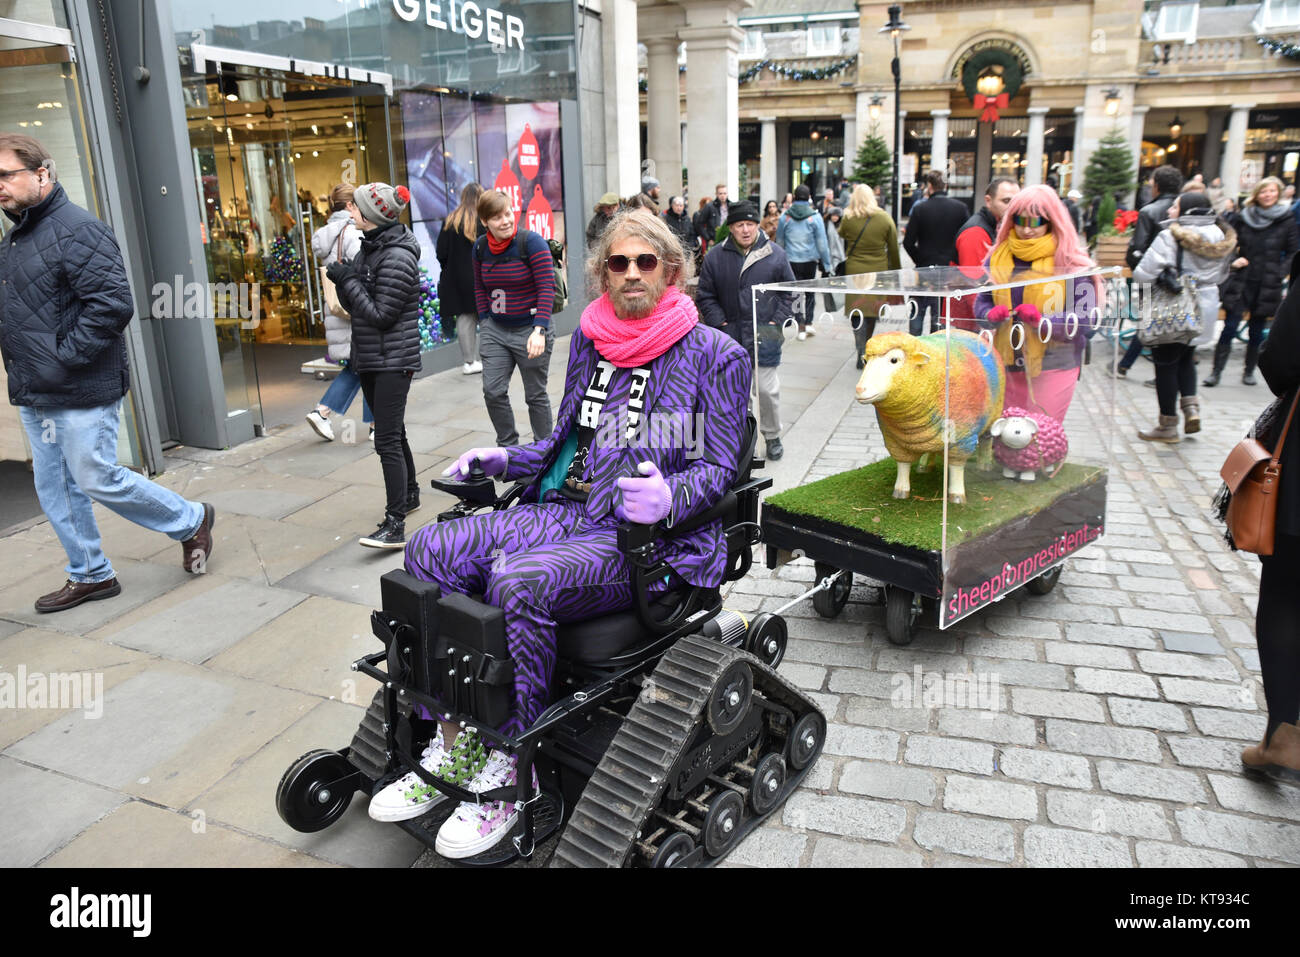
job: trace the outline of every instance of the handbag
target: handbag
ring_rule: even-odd
[[[1274,547],[1278,491],[1280,486],[1280,458],[1300,396],[1298,390],[1272,453],[1256,439],[1248,437],[1240,441],[1229,454],[1219,472],[1230,494],[1225,519],[1235,548],[1263,556],[1272,556]]]
[[[1147,301],[1138,332],[1141,344],[1149,346],[1190,343],[1201,332],[1202,322],[1197,305],[1195,279],[1182,273],[1183,247],[1178,245],[1176,267],[1166,267],[1157,278]]]
[[[343,307],[339,299],[336,286],[326,275],[327,266],[318,266],[325,305],[328,312],[338,318],[350,321],[351,317],[349,312]],[[341,261],[343,236],[347,229],[346,225],[340,231],[337,238],[335,261]]]

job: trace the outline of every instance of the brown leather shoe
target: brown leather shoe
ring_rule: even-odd
[[[1262,769],[1269,768],[1285,769],[1294,772],[1300,772],[1300,728],[1293,724],[1283,723],[1276,728],[1266,748],[1263,742],[1244,749],[1241,756],[1242,763],[1248,768]]]
[[[70,580],[66,581],[63,587],[57,591],[44,595],[37,599],[34,608],[39,613],[49,613],[70,609],[88,601],[102,600],[114,597],[121,593],[121,585],[115,577],[104,581],[95,583],[81,583]]]
[[[183,554],[183,567],[185,571],[197,574],[205,574],[207,562],[213,548],[213,540],[211,531],[215,521],[215,509],[211,504],[203,503],[205,514],[203,522],[194,536],[182,542]]]

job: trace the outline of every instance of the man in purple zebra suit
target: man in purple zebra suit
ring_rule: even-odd
[[[586,619],[632,606],[631,570],[616,543],[618,525],[625,521],[671,526],[707,509],[722,498],[735,479],[745,431],[752,372],[750,358],[730,337],[699,322],[694,302],[681,290],[693,267],[680,242],[661,219],[642,209],[618,213],[590,251],[589,278],[602,295],[586,309],[572,339],[564,395],[553,434],[526,446],[470,449],[444,474],[463,479],[476,458],[487,473],[511,482],[531,477],[524,505],[425,527],[412,535],[405,552],[406,571],[448,592],[479,593],[504,612],[507,641],[515,664],[515,707],[502,732],[515,735],[530,727],[548,704],[556,656],[556,622]],[[477,738],[443,721],[420,762],[429,771],[481,791],[514,782],[514,759],[496,749],[487,754]],[[440,829],[435,847],[446,857],[468,857],[493,846],[512,829],[516,816],[512,803],[463,803]],[[676,583],[715,587],[723,580],[727,550],[718,521],[664,546]],[[374,796],[370,811],[377,820],[402,820],[421,815],[442,796],[411,773]]]

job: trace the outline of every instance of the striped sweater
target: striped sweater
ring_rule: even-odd
[[[520,228],[515,240],[505,252],[495,256],[489,249],[486,236],[480,239],[474,250],[474,286],[477,311],[480,319],[492,318],[505,326],[538,326],[549,329],[554,298],[553,258],[545,240],[537,233]]]

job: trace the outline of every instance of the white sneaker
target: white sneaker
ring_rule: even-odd
[[[798,341],[804,341],[807,339],[808,335],[807,331],[800,331],[797,336]]]
[[[313,409],[305,418],[309,424],[319,436],[327,441],[333,441],[334,439],[332,428],[327,418],[321,415],[317,410]]]
[[[464,363],[462,366],[462,374],[466,375],[470,375],[474,373],[473,367],[471,363]]]
[[[482,362],[477,360],[469,365],[468,374],[480,374],[482,371]]]
[[[813,324],[810,322],[806,327],[805,332],[807,337],[814,337],[816,334]]]
[[[446,795],[426,783],[413,772],[409,772],[401,778],[387,786],[373,797],[369,806],[369,814],[372,819],[383,822],[395,822],[418,817],[447,799]],[[481,769],[487,760],[483,748],[477,737],[464,732],[458,734],[451,753],[444,749],[441,725],[423,753],[419,764],[423,769],[445,780],[462,785],[473,780],[475,772]]]
[[[463,802],[443,824],[438,832],[435,847],[439,854],[450,859],[462,859],[479,854],[495,846],[512,831],[519,816],[514,802],[497,802],[478,803]],[[469,790],[478,793],[516,783],[516,758],[493,748],[482,771],[469,786]],[[538,785],[535,769],[533,775],[534,789]]]

